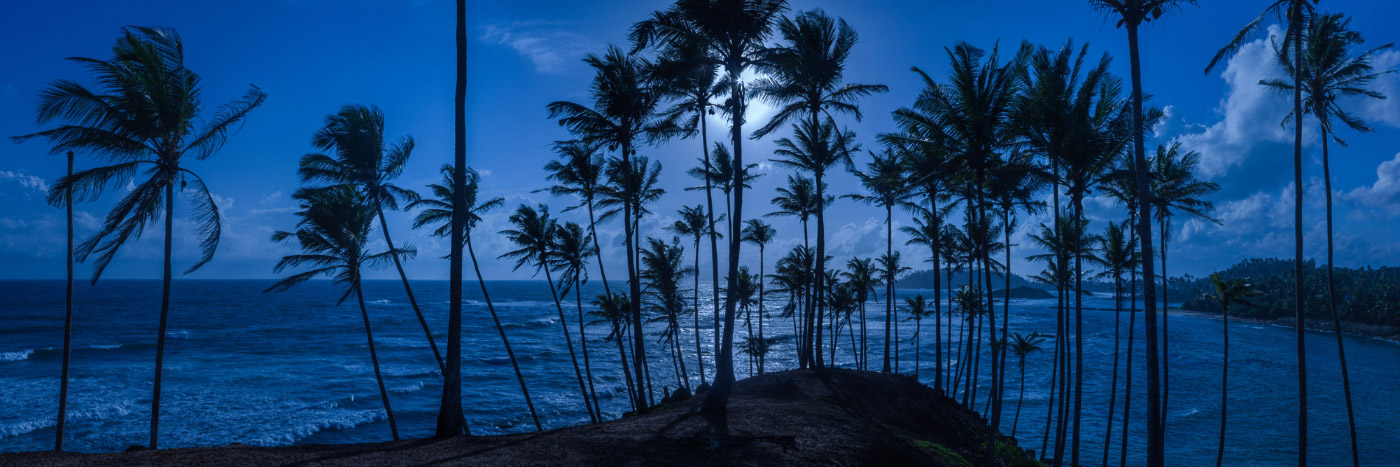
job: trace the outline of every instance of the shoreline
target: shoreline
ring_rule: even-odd
[[[1343,335],[1381,340],[1394,343],[1400,343],[1400,327],[1362,323],[1344,320],[1340,322]],[[1268,319],[1241,317],[1232,317],[1231,320],[1290,328],[1295,328],[1295,319],[1291,317],[1283,317],[1272,319]],[[1221,320],[1223,315],[1209,312],[1176,308],[1170,308],[1167,312],[1173,315]],[[1305,319],[1305,329],[1329,334],[1334,332],[1334,327],[1331,320],[1319,319]]]

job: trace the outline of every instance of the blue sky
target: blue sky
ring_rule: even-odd
[[[32,118],[37,93],[57,78],[92,81],[64,56],[107,57],[122,25],[174,26],[184,37],[188,66],[202,75],[207,108],[240,96],[251,82],[270,96],[218,155],[186,165],[204,176],[224,209],[225,235],[215,260],[189,278],[271,278],[277,258],[292,251],[267,239],[274,230],[291,228],[296,159],[312,149],[308,141],[326,115],[349,103],[376,104],[385,111],[389,135],[413,135],[418,145],[399,185],[418,189],[438,179],[437,168],[452,157],[453,1],[267,0],[234,3],[115,0],[99,2],[26,2],[9,5],[0,32],[0,64],[0,136],[39,131]],[[1172,227],[1171,271],[1205,274],[1247,257],[1292,255],[1291,132],[1279,126],[1290,101],[1253,83],[1278,74],[1263,36],[1211,74],[1201,74],[1207,59],[1264,5],[1263,1],[1210,1],[1142,31],[1144,82],[1153,104],[1167,108],[1168,117],[1148,146],[1178,142],[1203,154],[1202,174],[1224,188],[1212,197],[1223,225],[1179,221]],[[626,40],[629,26],[666,2],[630,0],[592,2],[555,1],[469,2],[468,162],[484,174],[483,195],[506,197],[508,208],[487,217],[475,236],[484,276],[496,279],[528,279],[530,271],[511,272],[511,262],[492,259],[508,246],[492,232],[505,228],[507,211],[522,203],[547,203],[557,212],[574,201],[532,191],[546,186],[542,166],[553,157],[549,143],[569,136],[546,116],[545,105],[554,100],[585,101],[590,72],[580,58]],[[845,120],[867,147],[874,147],[874,135],[893,129],[889,112],[912,101],[921,86],[909,68],[916,65],[937,76],[946,71],[944,48],[962,40],[987,49],[999,42],[1007,52],[1024,40],[1057,48],[1068,39],[1090,43],[1091,54],[1112,54],[1114,73],[1127,77],[1126,35],[1084,1],[794,1],[791,11],[821,8],[848,21],[861,34],[846,75],[850,82],[887,84],[891,92],[861,101],[864,121]],[[1332,150],[1339,265],[1400,265],[1400,83],[1400,76],[1389,74],[1374,85],[1393,99],[1347,103],[1379,131],[1367,134],[1343,133],[1351,146]],[[44,204],[42,191],[64,173],[63,157],[48,156],[44,142],[15,143],[0,142],[0,278],[63,277],[63,211]],[[694,182],[683,174],[697,158],[699,142],[691,138],[642,149],[643,154],[664,163],[662,182],[668,193],[643,226],[644,233],[669,238],[659,227],[671,223],[679,206],[703,203],[702,193],[681,191]],[[842,199],[828,212],[828,244],[839,265],[851,256],[870,257],[884,252],[883,213]],[[446,242],[409,228],[410,214],[390,213],[393,234],[421,252],[406,266],[412,278],[446,279]],[[1384,0],[1321,3],[1324,10],[1343,7],[1371,46],[1400,41],[1392,25],[1400,6]],[[1311,258],[1323,257],[1320,151],[1316,129],[1306,130],[1306,249]],[[111,278],[159,278],[161,233],[155,228],[124,248],[105,275]],[[745,212],[763,214],[784,173],[763,163]],[[186,207],[177,203],[176,267],[182,269],[198,257]],[[79,237],[92,232],[121,190],[101,200],[76,207]],[[769,218],[780,233],[767,261],[802,240],[799,223]],[[1096,230],[1124,212],[1105,200],[1088,200]],[[773,137],[745,143],[745,158],[762,164],[773,150]],[[859,190],[853,178],[841,173],[830,182],[838,194]],[[1038,269],[1023,260],[1030,250],[1013,250],[1016,272],[1031,273]],[[1377,56],[1378,69],[1400,67],[1400,51]],[[620,225],[601,226],[604,242],[620,243]],[[748,121],[764,122],[766,109],[758,104]],[[621,270],[623,262],[605,251],[609,269]],[[910,258],[922,258],[924,251],[897,245]],[[756,251],[745,250],[746,261],[756,266]],[[712,140],[724,123],[711,120]],[[898,214],[894,226],[907,225],[907,215]],[[79,168],[94,164],[79,156]]]

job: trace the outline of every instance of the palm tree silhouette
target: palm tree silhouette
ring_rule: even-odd
[[[1143,92],[1138,30],[1143,23],[1159,20],[1180,10],[1183,5],[1196,5],[1196,0],[1088,0],[1090,5],[1116,19],[1116,26],[1126,29],[1130,64],[1132,128],[1143,128],[1145,120],[1143,105],[1144,97]],[[1153,287],[1144,287],[1144,313],[1146,321],[1146,336],[1148,375],[1148,432],[1147,463],[1149,467],[1161,467],[1164,462],[1164,435],[1161,422],[1163,413],[1160,407],[1159,393],[1155,298]],[[1150,214],[1147,206],[1137,206],[1136,230],[1141,242],[1142,271],[1145,284],[1155,283],[1152,277],[1154,271]],[[1133,156],[1137,199],[1150,199],[1150,187],[1143,132],[1133,132]]]
[[[447,437],[462,433],[470,434],[470,430],[465,421],[461,403],[461,336],[463,244],[467,243],[469,206],[465,198],[467,190],[466,136],[467,36],[465,0],[457,0],[455,13],[456,73],[454,100],[454,156],[449,220],[452,226],[449,233],[450,240],[449,263],[449,306],[447,360],[442,397],[435,432],[437,437]]]
[[[500,231],[503,236],[518,247],[499,256],[503,259],[516,259],[514,269],[518,270],[521,266],[532,265],[538,270],[544,272],[558,313],[560,322],[584,403],[591,421],[595,423],[600,421],[590,400],[583,376],[577,362],[577,358],[557,290],[553,281],[551,268],[558,254],[554,242],[555,232],[559,227],[556,220],[550,218],[547,206],[542,205],[537,209],[523,204],[510,216],[509,221],[515,228]]]
[[[605,341],[613,341],[618,346],[621,367],[623,371],[629,393],[629,400],[635,411],[635,404],[638,399],[636,395],[638,388],[634,386],[624,343],[627,339],[626,330],[629,325],[630,315],[630,305],[626,295],[620,293],[612,295],[600,295],[590,302],[595,308],[587,314],[600,318],[591,324],[601,324],[606,323],[611,325],[611,332],[605,337]]]
[[[60,390],[56,428],[55,452],[62,452],[66,419],[67,397],[71,348],[73,298],[73,223],[72,188],[70,185],[62,194],[61,204],[65,207],[66,237],[66,284],[63,355],[60,382]],[[67,151],[67,177],[73,177],[74,151]]]
[[[759,249],[759,274],[756,279],[758,283],[758,297],[757,301],[758,313],[758,339],[762,342],[766,342],[764,331],[764,282],[762,278],[766,277],[765,268],[766,264],[765,260],[766,246],[774,240],[777,234],[776,229],[759,219],[747,219],[742,231],[743,241],[755,244]],[[758,356],[758,374],[764,374],[765,356],[762,352]]]
[[[868,195],[856,194],[849,194],[842,197],[883,207],[886,215],[886,255],[892,255],[893,235],[892,217],[893,207],[908,200],[913,194],[910,190],[904,166],[895,152],[887,149],[880,154],[872,153],[872,161],[867,164],[865,171],[853,173],[869,193]],[[882,372],[891,372],[890,359],[891,326],[894,321],[894,279],[892,270],[887,270],[885,278],[886,298],[885,339]],[[899,359],[896,351],[895,360]]]
[[[702,167],[691,168],[686,173],[697,179],[703,180],[705,184],[701,186],[687,188],[687,190],[697,190],[701,189],[710,190],[712,186],[718,189],[725,195],[726,212],[718,219],[728,219],[728,226],[726,230],[733,231],[733,222],[730,210],[731,196],[735,188],[735,183],[740,177],[736,176],[736,165],[727,147],[722,143],[716,141],[709,160],[704,160]],[[750,171],[757,169],[758,164],[749,164],[744,167],[742,178],[743,188],[751,188],[751,183],[761,175]]]
[[[694,237],[693,247],[695,262],[694,287],[693,292],[694,296],[693,300],[694,335],[699,373],[702,385],[707,385],[704,367],[704,355],[700,346],[699,303],[699,263],[700,241],[702,236],[713,236],[718,234],[707,220],[708,214],[704,205],[698,205],[694,207],[684,206],[678,212],[680,219],[666,229],[678,235]],[[715,303],[719,303],[716,298]]]
[[[363,297],[361,270],[365,267],[375,268],[385,265],[396,255],[412,257],[417,251],[410,249],[390,250],[371,254],[366,251],[376,211],[362,195],[351,187],[335,187],[324,189],[301,189],[293,196],[302,203],[296,231],[279,231],[273,234],[272,241],[279,243],[294,238],[304,253],[282,257],[273,270],[278,273],[287,269],[308,266],[312,269],[283,278],[263,292],[284,291],[318,276],[329,276],[346,288],[338,300],[337,306],[354,294],[361,312],[373,368],[394,440],[399,440],[396,422],[380,369],[368,314]]]
[[[1299,467],[1307,467],[1307,395],[1305,335],[1304,330],[1306,299],[1304,280],[1303,226],[1302,222],[1304,182],[1302,172],[1302,121],[1294,118],[1294,224],[1295,258],[1294,269],[1296,346],[1298,374],[1298,437]],[[1314,5],[1319,0],[1269,0],[1268,5],[1262,13],[1243,28],[1223,47],[1217,52],[1203,72],[1208,73],[1223,59],[1228,59],[1244,45],[1246,40],[1262,29],[1264,16],[1273,13],[1287,22],[1287,28],[1281,49],[1293,51],[1293,63],[1303,63],[1303,34],[1314,14]],[[1304,115],[1301,80],[1303,80],[1302,67],[1296,67],[1291,71],[1294,84],[1292,115]],[[1144,266],[1150,268],[1150,254],[1144,253]],[[1144,243],[1150,243],[1150,237],[1143,235]]]
[[[1009,310],[1011,287],[1011,249],[1014,245],[1011,236],[1018,224],[1016,216],[1017,209],[1024,209],[1027,214],[1038,214],[1044,211],[1045,203],[1035,198],[1046,184],[1046,180],[1040,176],[1042,171],[1031,159],[1031,154],[1027,152],[1017,152],[1007,155],[1006,160],[1002,161],[991,170],[988,190],[993,203],[1001,213],[1003,240],[1003,249],[1005,253],[1001,340],[1008,343]],[[1005,394],[1006,351],[1001,353],[998,394]]]
[[[840,273],[847,285],[852,289],[859,314],[860,329],[859,342],[859,351],[857,357],[857,368],[864,370],[868,369],[867,360],[868,354],[865,305],[871,293],[877,292],[876,288],[881,282],[876,276],[876,269],[871,259],[851,258],[846,265],[846,270]]]
[[[935,328],[934,334],[935,342],[935,378],[934,387],[940,391],[946,391],[943,382],[942,332],[941,277],[939,260],[942,238],[937,217],[927,209],[918,209],[920,215],[913,218],[913,225],[901,227],[900,231],[908,235],[905,245],[922,245],[931,249],[930,263],[933,263],[934,280],[933,287],[935,294],[933,302],[934,308],[933,313]]]
[[[1026,356],[1033,351],[1041,350],[1039,344],[1044,338],[1035,333],[1028,336],[1016,332],[1012,337],[1010,350],[1017,355],[1021,376],[1020,381],[1021,386],[1018,396],[1018,400],[1016,413],[1013,419],[1013,424],[1010,436],[1015,437],[1016,429],[1019,419],[1019,415],[1024,399],[1025,381],[1024,372]]]
[[[777,188],[778,195],[771,200],[778,210],[764,215],[765,217],[776,216],[787,216],[796,217],[801,221],[803,228],[803,248],[811,250],[808,220],[824,207],[834,203],[834,197],[828,195],[824,200],[819,201],[816,186],[812,179],[794,175],[787,175],[787,186],[781,186]],[[800,307],[793,309],[795,320],[802,319],[802,323],[806,323],[805,316],[814,312],[814,301],[804,297],[812,297],[814,281],[802,281],[806,288],[789,292],[795,292],[804,298]],[[805,333],[799,329],[794,332],[801,366],[805,354],[800,350],[805,348]],[[812,277],[811,265],[808,265],[804,277]]]
[[[657,90],[648,85],[647,70],[652,66],[643,58],[627,54],[615,47],[610,47],[603,57],[590,54],[584,60],[595,72],[591,94],[593,108],[564,100],[548,104],[549,117],[558,119],[560,125],[567,128],[586,143],[601,145],[618,152],[620,159],[618,167],[629,173],[635,169],[632,159],[639,144],[677,133],[675,127],[661,124],[659,114],[660,96]],[[629,297],[639,297],[641,293],[636,266],[636,236],[633,211],[640,208],[631,202],[622,202],[622,207],[629,285]],[[641,323],[640,300],[630,299],[627,303],[631,306],[635,372],[639,379],[643,373],[645,349]],[[643,410],[649,405],[638,390],[636,407]],[[627,189],[629,184],[624,186],[623,199],[632,199],[634,194]]]
[[[1222,308],[1223,338],[1221,413],[1219,444],[1216,462],[1217,467],[1222,466],[1227,415],[1226,406],[1228,398],[1229,329],[1228,318],[1230,305],[1235,304],[1251,305],[1247,297],[1260,295],[1258,291],[1253,289],[1247,278],[1240,278],[1229,280],[1222,279],[1219,273],[1214,273],[1209,277],[1215,292],[1207,294],[1207,298],[1220,303]]]
[[[471,231],[481,220],[481,215],[505,205],[502,197],[489,198],[479,202],[480,177],[478,172],[469,167],[464,170],[463,214],[465,230],[462,238],[472,263],[483,297],[509,358],[537,431],[543,430],[511,345],[497,314],[482,276],[471,239]],[[427,185],[433,197],[420,199],[406,206],[406,211],[425,206],[416,216],[413,225],[415,229],[431,224],[441,224],[433,231],[433,235],[441,237],[453,237],[450,230],[453,224],[453,187],[455,183],[455,168],[451,165],[443,165],[440,170],[443,183]],[[447,365],[451,368],[453,360],[449,360]]]
[[[591,365],[587,345],[587,336],[583,310],[582,287],[587,281],[587,260],[596,256],[590,244],[593,240],[591,234],[585,234],[584,229],[576,223],[569,222],[554,230],[552,238],[554,255],[551,259],[555,268],[561,270],[561,295],[566,297],[571,286],[575,293],[579,326],[580,344],[584,362],[584,375],[588,382],[588,392],[595,410],[601,420],[602,415],[591,371]]]
[[[915,321],[914,344],[914,352],[916,360],[914,375],[916,381],[918,379],[920,364],[920,355],[921,343],[920,339],[922,331],[922,321],[924,317],[934,312],[928,309],[927,302],[921,293],[913,297],[905,297],[905,310],[909,315],[908,319]]]
[[[16,143],[40,137],[49,141],[52,152],[88,151],[111,163],[63,177],[47,193],[51,205],[72,201],[92,201],[114,184],[130,182],[135,185],[106,216],[98,233],[79,244],[75,252],[78,262],[96,254],[91,281],[95,284],[120,249],[132,236],[139,238],[149,222],[164,214],[164,245],[161,301],[151,413],[150,448],[157,449],[163,363],[171,290],[174,205],[175,192],[189,190],[201,253],[200,259],[183,273],[189,274],[211,261],[219,243],[222,226],[219,207],[202,178],[180,164],[186,155],[203,161],[223,147],[229,132],[266,99],[266,94],[253,85],[242,98],[224,104],[198,129],[201,87],[199,75],[185,67],[183,42],[175,30],[166,28],[125,27],[112,49],[113,59],[69,58],[93,71],[102,87],[97,92],[70,80],[58,80],[42,93],[35,118],[42,124],[58,120],[66,123],[55,128],[13,138]],[[148,177],[143,181],[132,180],[140,169]]]
[[[1110,222],[1099,243],[1104,270],[1098,276],[1112,280],[1114,288],[1114,352],[1108,414],[1104,443],[1103,465],[1108,465],[1108,458],[1110,450],[1114,414],[1116,410],[1116,403],[1119,361],[1120,323],[1123,289],[1123,273],[1134,269],[1138,261],[1135,240],[1131,235],[1131,225],[1126,222],[1122,224]],[[1132,338],[1132,329],[1130,325],[1129,334],[1130,343]],[[1129,357],[1131,360],[1131,344]]]
[[[666,325],[660,340],[671,345],[669,350],[679,386],[689,388],[689,380],[679,343],[680,323],[679,318],[686,312],[680,282],[688,275],[694,274],[693,269],[683,266],[684,252],[677,238],[670,245],[656,238],[647,238],[647,246],[641,250],[642,272],[641,278],[645,281],[644,294],[647,308],[657,321],[664,321]]]
[[[1369,61],[1376,54],[1394,46],[1390,43],[1370,49],[1354,57],[1348,57],[1348,47],[1364,44],[1364,40],[1359,32],[1348,29],[1350,19],[1340,14],[1324,14],[1314,19],[1301,40],[1302,59],[1295,62],[1286,49],[1280,48],[1276,51],[1280,63],[1288,74],[1302,78],[1295,81],[1304,92],[1303,113],[1317,116],[1321,132],[1327,230],[1327,270],[1328,306],[1336,332],[1344,393],[1347,407],[1353,466],[1359,466],[1359,455],[1349,379],[1336,302],[1335,282],[1333,272],[1333,245],[1332,198],[1329,155],[1329,134],[1339,145],[1346,146],[1345,141],[1336,136],[1332,128],[1334,118],[1352,129],[1363,132],[1375,131],[1359,117],[1345,111],[1337,101],[1338,96],[1384,99],[1384,94],[1365,88],[1379,76],[1390,71],[1375,73]],[[1264,80],[1262,84],[1281,91],[1292,91],[1294,86],[1282,80]]]
[[[299,162],[298,174],[302,182],[324,182],[333,187],[350,187],[360,191],[378,218],[381,232],[390,251],[395,250],[383,209],[399,210],[399,203],[410,203],[419,199],[419,195],[413,191],[401,188],[391,182],[403,172],[414,147],[414,140],[407,136],[392,144],[386,145],[384,130],[384,114],[375,106],[346,105],[336,113],[327,116],[325,124],[312,138],[313,147],[331,154],[312,153],[302,156]],[[435,341],[404,273],[400,258],[394,257],[394,264],[410,302],[428,341],[439,369],[445,372],[446,368]]]

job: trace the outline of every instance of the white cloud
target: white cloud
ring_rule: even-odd
[[[485,43],[506,46],[529,59],[537,71],[543,73],[561,73],[566,64],[580,60],[590,47],[591,41],[562,23],[538,21],[518,21],[507,24],[489,24],[481,27],[480,40]]]
[[[274,203],[282,197],[283,192],[279,190],[271,193],[263,194],[260,198],[260,205],[269,205]]]
[[[0,180],[13,181],[24,188],[35,190],[42,193],[48,190],[49,186],[43,178],[18,172],[10,171],[0,171]]]
[[[1369,88],[1388,97],[1385,99],[1361,98],[1360,109],[1359,115],[1373,124],[1385,124],[1395,127],[1400,127],[1400,73],[1394,72],[1400,65],[1400,51],[1392,50],[1375,55],[1372,61],[1373,69],[1378,72],[1391,71],[1378,77]]]
[[[1354,202],[1360,205],[1376,209],[1390,216],[1400,216],[1400,152],[1390,160],[1380,163],[1376,169],[1377,179],[1372,185],[1358,187],[1342,196],[1345,200]]]

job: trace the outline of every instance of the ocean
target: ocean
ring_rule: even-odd
[[[261,293],[272,281],[181,280],[174,282],[166,351],[160,438],[162,447],[213,446],[235,443],[264,446],[385,441],[391,436],[371,367],[360,314],[353,298],[338,307],[339,285],[317,280],[284,293]],[[147,441],[160,289],[159,281],[104,280],[95,286],[77,282],[66,449],[85,452],[118,451]],[[0,451],[46,450],[53,446],[61,358],[64,281],[0,281]],[[1296,460],[1296,386],[1292,329],[1232,320],[1229,417],[1225,463],[1229,465],[1292,465]],[[548,284],[542,281],[492,281],[487,284],[520,363],[545,429],[588,422]],[[1170,318],[1170,392],[1166,437],[1169,465],[1212,465],[1219,424],[1221,320],[1173,314]],[[402,437],[431,436],[441,395],[441,373],[399,281],[366,281],[365,292],[381,366]],[[473,434],[520,433],[534,429],[511,367],[475,281],[464,284],[463,404]],[[1346,337],[1363,465],[1385,464],[1400,443],[1400,426],[1391,422],[1400,412],[1400,344],[1372,339]],[[1334,337],[1309,331],[1310,460],[1317,465],[1349,465],[1350,454]],[[1085,464],[1097,465],[1102,458],[1114,347],[1112,297],[1096,295],[1085,302],[1082,455]],[[630,408],[616,344],[604,341],[609,325],[587,323],[590,363],[604,418],[615,419]],[[1047,409],[1052,343],[1026,361],[1026,391],[1016,433],[1023,446],[1039,450]],[[1142,318],[1138,316],[1128,464],[1142,464],[1145,447],[1145,381]],[[791,320],[775,317],[784,300],[769,296],[765,333],[775,341],[766,360],[769,371],[796,366]],[[440,348],[445,352],[448,282],[418,280],[413,287]],[[1010,331],[1054,333],[1055,300],[1012,299]],[[662,323],[645,327],[652,382],[658,393],[681,384],[659,338]],[[710,378],[714,374],[709,285],[701,284],[700,342]],[[871,368],[880,368],[884,303],[870,303],[867,311]],[[1020,388],[1015,356],[1010,356],[1002,431],[1010,432]],[[925,319],[920,351],[920,380],[933,383],[933,320]],[[914,372],[913,321],[900,321],[900,371]],[[694,331],[685,319],[680,341],[691,383],[698,384]],[[576,303],[572,294],[561,300],[570,333],[579,349]],[[849,368],[853,351],[844,329],[835,360]],[[1120,365],[1126,366],[1128,313],[1121,313]],[[1117,462],[1121,413],[1115,415],[1111,462]],[[747,355],[735,354],[739,378],[748,375]],[[593,282],[584,287],[584,306],[602,287]],[[899,297],[922,294],[931,300],[932,290],[899,290]],[[944,317],[944,325],[958,326],[960,319]]]

